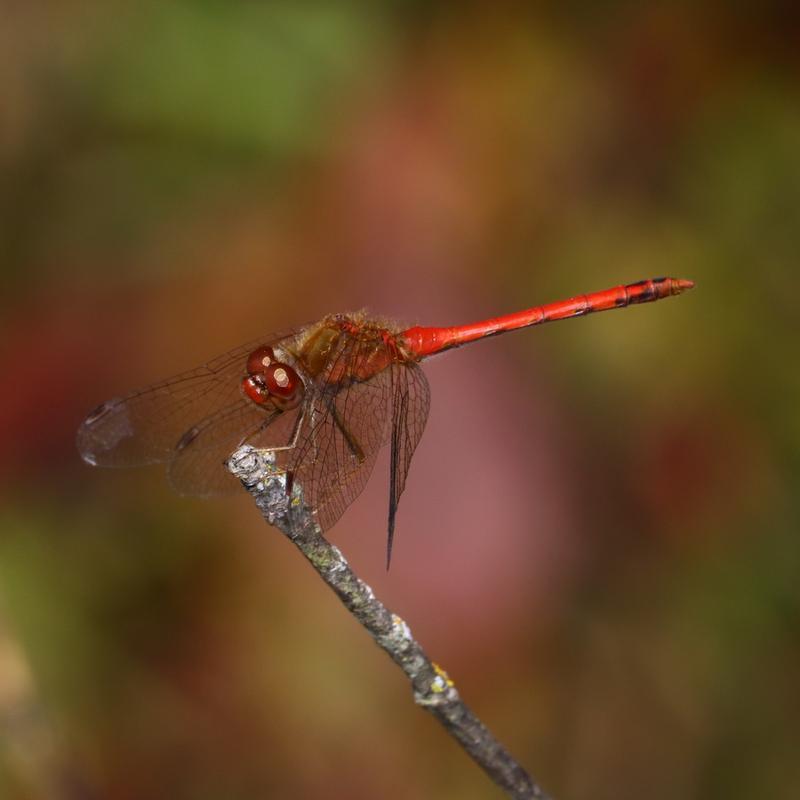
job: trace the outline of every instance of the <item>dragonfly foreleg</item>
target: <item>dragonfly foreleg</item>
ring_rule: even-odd
[[[301,406],[294,423],[290,435],[290,440],[288,444],[280,446],[256,448],[262,452],[276,452],[290,450],[296,447],[302,425],[304,420],[305,414],[304,410]],[[248,441],[262,432],[281,414],[287,412],[277,411],[260,424],[256,430],[242,438],[237,446],[237,449]]]

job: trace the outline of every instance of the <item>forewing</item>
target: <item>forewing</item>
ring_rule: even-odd
[[[404,488],[412,457],[424,430],[430,408],[430,393],[428,381],[421,367],[415,362],[393,364],[389,369],[391,386],[392,408],[390,471],[390,486],[387,553],[387,569],[391,559],[396,514],[399,500]]]
[[[340,372],[343,361],[348,363],[347,371],[365,355],[359,342],[346,341],[333,356],[306,405],[302,430],[297,446],[290,455],[289,464],[295,483],[302,487],[306,504],[315,512],[320,527],[325,530],[332,526],[363,489],[372,471],[379,448],[387,442],[389,411],[391,400],[390,370],[386,369],[365,381],[354,382],[342,387],[330,384],[327,378]]]
[[[80,426],[77,435],[78,450],[87,462],[102,466],[127,466],[170,461],[178,454],[178,446],[190,436],[192,429],[204,423],[209,432],[212,426],[208,421],[215,419],[229,427],[253,421],[240,392],[240,382],[246,371],[247,356],[259,345],[277,346],[297,334],[292,331],[271,335],[243,345],[197,368],[104,403],[89,415]]]

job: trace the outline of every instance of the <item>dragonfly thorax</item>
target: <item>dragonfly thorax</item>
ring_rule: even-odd
[[[412,360],[396,331],[381,321],[372,320],[361,314],[346,315],[338,314],[327,318],[309,331],[299,344],[296,356],[305,373],[329,386],[343,386],[356,381],[366,381],[377,375],[392,364]]]

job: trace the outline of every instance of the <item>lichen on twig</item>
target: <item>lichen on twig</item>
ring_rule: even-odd
[[[370,587],[355,574],[339,549],[326,540],[303,499],[302,486],[294,482],[289,494],[284,471],[275,468],[274,454],[245,445],[239,448],[228,461],[228,470],[240,480],[254,499],[265,520],[279,529],[295,544],[325,582],[376,642],[406,674],[411,683],[415,702],[438,719],[447,731],[488,775],[513,798],[521,800],[531,798],[546,800],[547,796],[461,699],[456,687],[441,667],[431,661],[412,634],[408,625],[379,601]]]

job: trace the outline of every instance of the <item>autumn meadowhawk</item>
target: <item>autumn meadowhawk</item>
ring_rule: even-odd
[[[86,463],[104,466],[128,466],[165,462],[172,485],[181,493],[206,496],[237,490],[238,483],[225,468],[226,458],[243,443],[272,453],[277,469],[286,475],[286,486],[302,485],[305,501],[324,531],[332,526],[365,486],[381,446],[391,445],[387,553],[390,558],[397,509],[412,457],[426,424],[430,401],[429,386],[419,362],[432,355],[483,338],[529,326],[674,296],[694,286],[690,280],[655,278],[584,295],[473,324],[451,327],[414,327],[407,329],[362,313],[332,315],[314,324],[247,343],[197,368],[99,405],[81,424],[77,437],[78,449]]]

